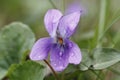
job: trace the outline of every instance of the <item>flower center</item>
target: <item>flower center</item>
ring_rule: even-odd
[[[63,44],[63,39],[60,37],[58,37],[58,42],[59,44]]]

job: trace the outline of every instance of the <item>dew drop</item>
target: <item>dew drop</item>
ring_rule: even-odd
[[[63,66],[60,66],[59,69],[63,69]]]
[[[54,65],[55,66],[56,66],[55,62]]]
[[[39,59],[41,56],[38,56]]]
[[[62,52],[58,53],[60,54],[61,57],[63,53]]]

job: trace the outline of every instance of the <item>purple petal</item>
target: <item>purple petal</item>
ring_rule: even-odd
[[[56,33],[56,31],[59,21],[62,16],[62,14],[59,10],[53,9],[52,10],[48,10],[44,18],[44,21],[46,29],[51,37],[54,37]]]
[[[46,58],[49,52],[51,47],[52,39],[50,38],[42,38],[38,40],[34,45],[31,51],[30,55],[30,59],[33,60],[42,60]]]
[[[78,44],[73,43],[75,42],[69,41],[69,45],[71,45],[72,46],[69,53],[69,63],[78,64],[81,62],[82,57],[80,49],[77,45]]]
[[[81,12],[79,11],[75,12],[64,16],[60,19],[60,21],[58,29],[59,32],[62,37],[69,37],[74,33],[75,29],[78,24],[80,18]]]
[[[56,44],[55,44],[52,49],[50,55],[51,53],[50,58],[51,64],[55,71],[61,71],[65,69],[68,65],[68,56],[69,58],[68,50],[66,49],[60,48],[60,46]]]

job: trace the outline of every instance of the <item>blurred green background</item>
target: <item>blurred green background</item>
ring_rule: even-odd
[[[40,39],[38,38],[49,36],[46,30],[45,31],[44,20],[44,16],[47,10],[49,9],[56,8],[60,10],[64,13],[64,7],[66,7],[69,3],[75,1],[73,0],[34,0],[0,0],[0,29],[4,26],[11,23],[11,22],[18,21],[22,22],[30,26],[30,27],[35,34],[37,39]],[[100,4],[101,0],[80,0],[79,2],[81,5],[84,11],[84,13],[81,17],[81,19],[76,32],[74,36],[73,34],[72,40],[76,42],[80,46],[81,50],[83,48],[90,49],[94,48],[96,43],[95,41],[96,29],[99,25],[99,17],[101,10]],[[105,23],[105,28],[106,28],[110,25],[112,26],[108,29],[107,29],[106,33],[102,39],[103,45],[102,43],[102,47],[111,47],[120,50],[120,36],[119,38],[120,32],[120,19],[119,21],[120,13],[120,0],[107,0],[106,6]],[[108,74],[108,76],[106,80],[110,80],[109,77],[110,76],[111,76],[111,80],[119,80],[120,78],[119,75],[116,73],[120,73],[115,71],[116,70],[111,70],[113,71],[117,74],[115,75],[114,75],[111,73]],[[119,78],[114,79],[116,78],[112,76],[115,76],[119,77]],[[112,24],[113,22],[114,20],[114,24]]]

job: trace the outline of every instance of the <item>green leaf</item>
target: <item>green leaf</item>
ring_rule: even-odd
[[[47,76],[43,79],[46,80],[56,80],[54,76],[50,74],[50,75]]]
[[[8,78],[11,80],[43,80],[44,76],[45,76],[44,71],[45,73],[45,67],[44,67],[38,63],[32,61],[29,61],[25,62],[21,64],[17,65],[13,65],[9,70],[8,74]]]
[[[80,69],[79,68],[79,67],[75,65],[71,64],[70,63],[66,69],[65,69],[63,73],[67,73],[66,74],[72,73]]]
[[[120,52],[114,49],[110,48],[97,48],[92,51],[91,52],[92,55],[90,55],[90,53],[86,50],[82,50],[82,56],[83,54],[82,60],[79,66],[81,71],[82,69],[84,71],[89,69],[98,70],[107,68],[120,61]]]
[[[93,51],[93,56],[94,64],[93,65],[94,69],[104,69],[110,66],[111,66],[116,63],[120,61],[120,52],[117,51],[117,50],[110,48],[98,48]]]
[[[79,69],[83,71],[88,70],[92,63],[92,58],[91,60],[90,55],[88,51],[88,50],[85,49],[80,51],[82,51],[82,60],[79,66],[81,68]]]
[[[6,75],[7,70],[2,68],[0,68],[0,80]]]
[[[26,25],[19,22],[15,22],[11,24],[6,26],[5,27],[1,29],[0,34],[0,70],[1,70],[0,72],[1,76],[0,74],[0,79],[4,77],[7,72],[8,68],[12,65],[11,64],[15,63],[19,63],[22,59],[23,53],[24,53],[28,50],[30,50],[35,40],[35,37],[33,33],[30,28]],[[2,70],[2,74],[1,72]]]

